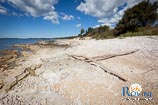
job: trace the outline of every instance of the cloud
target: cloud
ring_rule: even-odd
[[[7,14],[7,9],[4,7],[0,5],[0,14]]]
[[[58,3],[58,0],[5,0],[6,3],[7,1],[8,3],[8,4],[15,8],[19,9],[21,11],[25,13],[23,14],[27,14],[34,17],[38,17],[42,16],[45,20],[49,20],[54,23],[59,23],[58,18],[58,14],[55,10],[55,9],[54,5]],[[0,2],[4,2],[4,1],[4,0],[1,0]]]
[[[76,27],[79,28],[81,27],[81,24],[77,24]]]
[[[124,0],[85,0],[85,2],[81,2],[81,4],[77,7],[77,11],[78,10],[85,13],[86,14],[97,17],[101,17],[113,15],[112,14],[113,9],[117,8],[116,7],[121,5]]]
[[[1,3],[2,1],[2,3],[6,1],[4,0],[0,0]]]
[[[7,14],[7,11],[4,9],[0,8],[0,14]]]
[[[48,15],[44,17],[44,20],[50,20],[52,23],[59,24],[58,15],[56,12],[52,11],[51,13],[50,11]]]
[[[124,14],[124,12],[127,8],[127,7],[123,9],[116,13],[112,16],[109,18],[102,18],[98,19],[98,22],[102,24],[107,25],[113,28],[114,26],[115,28],[115,26],[120,19],[121,19]]]
[[[101,26],[102,25],[96,25],[91,28],[97,28]]]
[[[66,13],[62,13],[61,19],[62,18],[64,20],[70,20],[74,19],[74,16],[65,14]]]
[[[114,26],[112,25],[115,24],[120,20],[123,15],[126,9],[130,8],[144,0],[84,0],[84,2],[81,2],[79,6],[76,9],[88,15],[90,15],[98,18],[98,22],[101,23],[106,24],[110,26]],[[157,0],[150,0],[152,2]]]
[[[93,28],[97,28],[101,26],[105,26],[105,24],[101,24],[99,25],[99,24],[92,27]]]

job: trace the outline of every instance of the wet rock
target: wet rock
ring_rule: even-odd
[[[3,50],[1,51],[0,52],[1,56],[2,55],[0,58],[0,71],[2,72],[8,69],[9,67],[12,68],[15,66],[15,60],[16,60],[18,56],[18,52],[15,50]]]
[[[27,51],[22,51],[21,54],[22,56],[26,57],[30,56],[31,52]]]

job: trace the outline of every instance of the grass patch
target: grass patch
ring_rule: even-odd
[[[120,39],[124,39],[122,38],[127,37],[142,36],[158,36],[158,27],[140,27],[142,28],[138,28],[135,32],[127,32],[123,34],[121,34],[118,36],[117,37],[113,34],[113,30],[111,30],[101,33],[95,33],[92,35],[90,36],[93,38],[98,40],[101,39],[108,39],[117,38],[118,37]]]
[[[108,31],[101,33],[97,33],[92,36],[92,38],[99,40],[100,39],[111,39],[116,37],[114,36],[112,31]]]
[[[136,32],[128,32],[120,35],[119,37],[126,37],[139,36],[158,36],[158,27],[141,27],[143,28],[138,28]]]

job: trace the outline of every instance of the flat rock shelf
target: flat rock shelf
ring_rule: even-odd
[[[139,37],[128,37],[123,39],[115,38],[116,39],[98,40],[91,39],[83,40],[79,40],[78,38],[70,39],[60,39],[58,40],[29,45],[22,45],[20,46],[31,50],[31,53],[27,52],[28,53],[23,52],[23,56],[14,61],[14,67],[7,68],[0,71],[0,105],[158,105],[158,40],[157,36],[143,36]],[[152,92],[152,100],[137,101],[123,100],[125,97],[121,95],[122,87],[129,86],[134,83],[139,83],[142,87],[143,91]]]

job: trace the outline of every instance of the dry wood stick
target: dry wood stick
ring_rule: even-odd
[[[81,56],[70,55],[66,54],[69,56],[73,58],[81,61],[86,61],[84,62],[90,63],[90,64],[100,68],[103,70],[105,71],[103,72],[105,72],[118,78],[118,79],[123,81],[126,82],[127,80],[120,76],[112,72],[107,68],[101,64],[100,64],[94,60],[92,60],[92,59]]]
[[[134,50],[136,51],[132,51],[119,54],[110,55],[106,55],[93,57],[90,59],[95,59],[97,61],[109,59],[115,57],[127,55],[132,54],[140,50]]]

